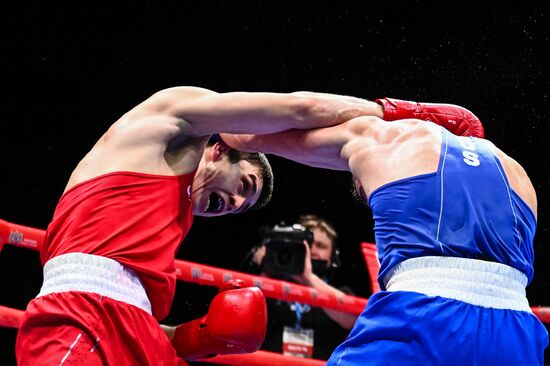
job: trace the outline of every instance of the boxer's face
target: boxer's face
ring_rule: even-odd
[[[227,157],[223,152],[209,151],[206,159],[200,164],[194,179],[191,199],[192,201],[194,214],[198,216],[218,216],[233,213],[238,213],[243,212],[255,204],[261,194],[262,186],[262,179],[258,168],[244,159],[236,163],[231,163]]]

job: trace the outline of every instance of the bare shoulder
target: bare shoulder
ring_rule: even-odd
[[[342,151],[348,159],[351,172],[360,182],[367,196],[377,188],[387,183],[412,176],[433,172],[437,170],[441,148],[441,129],[436,125],[418,120],[404,120],[388,122],[375,117],[362,117],[348,122],[354,137],[346,145]]]
[[[206,89],[197,87],[185,86],[167,88],[156,92],[123,115],[119,120],[114,123],[110,132],[115,133],[119,130],[138,128],[152,128],[161,130],[181,126],[183,121],[179,118],[177,118],[171,113],[171,109],[176,105],[180,105],[186,101],[190,103],[201,97],[218,93]]]
[[[537,212],[537,201],[536,192],[528,175],[524,168],[516,160],[505,153],[490,141],[486,140],[497,156],[503,168],[509,183],[512,188],[531,208],[536,216]]]
[[[438,154],[441,141],[441,132],[439,127],[431,123],[413,119],[402,120],[389,122],[373,116],[358,117],[345,123],[351,137],[343,150],[353,154],[360,150],[381,149],[385,153],[378,157],[383,159],[387,156],[389,151],[395,151],[395,154],[416,154],[418,149],[427,148],[436,149]]]
[[[154,174],[169,175],[180,175],[194,170],[197,166],[207,141],[207,136],[199,138],[182,135],[182,120],[166,112],[173,100],[180,100],[209,93],[206,89],[187,87],[180,87],[163,90],[155,94],[123,115],[108,128],[74,170],[69,181],[68,187],[99,175],[115,171],[131,171]]]
[[[207,95],[218,94],[210,90],[202,88],[189,86],[180,86],[165,89],[158,91],[126,113],[111,126],[103,138],[103,142],[112,141],[119,145],[127,143],[134,145],[142,143],[153,144],[158,143],[163,144],[167,144],[175,137],[182,134],[186,122],[180,118],[176,117],[171,111],[174,105],[180,105],[187,101],[191,103],[197,99]]]
[[[371,139],[374,144],[385,144],[397,141],[415,140],[419,138],[430,138],[434,135],[440,135],[439,128],[432,123],[416,119],[405,119],[389,122],[375,116],[363,116],[352,119],[346,122],[348,130],[355,135]]]

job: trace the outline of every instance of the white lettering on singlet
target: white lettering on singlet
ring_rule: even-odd
[[[463,151],[462,153],[464,158],[463,159],[464,162],[469,165],[472,166],[476,167],[480,165],[479,156],[475,152],[467,151]]]
[[[463,160],[468,165],[476,167],[480,165],[479,156],[475,151],[476,147],[474,140],[471,138],[458,137],[459,144],[466,150],[462,150]]]

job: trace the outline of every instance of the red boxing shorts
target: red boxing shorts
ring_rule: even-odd
[[[45,267],[44,283],[40,295],[29,303],[19,329],[16,344],[16,354],[18,365],[22,366],[31,365],[188,365],[185,361],[178,358],[170,341],[153,316],[145,310],[137,306],[99,294],[104,292],[107,281],[102,281],[111,276],[117,276],[119,284],[125,281],[123,272],[114,270],[117,264],[110,268],[109,259],[100,257],[76,254],[76,259],[86,259],[86,263],[72,261],[71,266],[79,269],[67,272],[67,263],[47,270],[49,261]],[[59,292],[51,291],[56,288],[70,288],[64,282],[65,278],[71,278],[71,286],[78,289]],[[99,291],[81,291],[82,285],[89,286],[92,281]],[[106,291],[116,297],[121,297],[115,285]]]

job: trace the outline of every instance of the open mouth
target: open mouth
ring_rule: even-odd
[[[218,213],[222,211],[224,207],[224,201],[221,196],[215,193],[211,193],[208,200],[208,204],[206,210],[206,212],[211,213]]]

